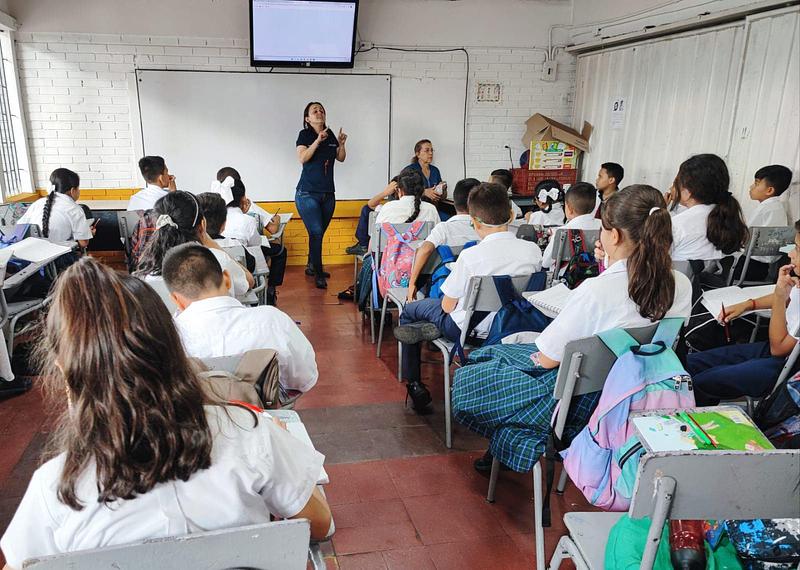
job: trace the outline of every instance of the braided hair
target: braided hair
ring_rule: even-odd
[[[41,232],[44,238],[49,237],[49,224],[53,205],[56,193],[67,194],[73,189],[79,187],[80,183],[80,179],[78,174],[66,168],[58,168],[51,173],[49,180],[53,188],[47,197],[43,211]]]
[[[420,212],[421,201],[424,190],[424,181],[420,171],[412,167],[407,167],[401,171],[397,178],[397,184],[401,191],[406,195],[410,195],[414,196],[414,211],[410,217],[404,223],[410,223],[417,219]]]

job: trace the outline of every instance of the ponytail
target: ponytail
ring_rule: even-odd
[[[670,252],[673,243],[671,218],[663,196],[659,191],[649,185],[632,185],[612,195],[605,204],[602,215],[602,223],[605,229],[617,229],[633,242],[634,248],[627,261],[628,285],[628,295],[636,305],[642,317],[655,321],[662,319],[674,303],[676,287]]]
[[[79,187],[80,183],[80,178],[78,174],[66,168],[58,168],[53,171],[49,178],[51,186],[51,191],[47,197],[43,211],[42,224],[42,236],[46,238],[49,236],[49,224],[56,193],[67,194],[73,189]]]
[[[155,216],[169,218],[163,223],[158,223],[152,237],[143,252],[135,272],[137,276],[161,275],[162,263],[164,257],[169,250],[184,243],[200,241],[199,230],[203,217],[198,200],[193,194],[183,191],[175,191],[164,196],[157,201],[153,209]]]
[[[414,213],[403,223],[410,223],[414,221],[419,214],[421,206],[421,201],[424,190],[424,183],[422,175],[416,168],[410,167],[405,167],[397,177],[397,185],[404,195],[414,196]]]
[[[702,204],[715,205],[708,218],[706,236],[713,245],[727,255],[739,250],[749,241],[749,231],[745,222],[741,208],[738,202],[729,191],[730,178],[726,164],[719,156],[712,154],[699,154],[691,157],[681,164],[673,186],[678,194],[685,188],[694,200]]]
[[[410,217],[404,223],[411,223],[416,220],[420,212],[421,202],[421,196],[422,195],[418,194],[414,196],[414,211]]]

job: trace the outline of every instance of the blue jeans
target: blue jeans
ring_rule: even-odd
[[[366,247],[369,245],[371,228],[369,226],[369,218],[370,214],[373,210],[367,205],[364,205],[361,210],[355,234],[357,240],[359,245]]]
[[[455,342],[459,341],[462,332],[451,316],[443,311],[441,304],[441,299],[428,298],[406,304],[400,316],[399,325],[406,325],[416,322],[426,321],[435,324],[446,339]],[[421,353],[421,348],[419,344],[402,344],[402,372],[405,380],[409,382],[419,382],[421,375],[420,371]],[[477,324],[489,314],[485,312],[475,312],[470,323]]]
[[[315,193],[297,190],[295,198],[296,205],[309,236],[309,252],[308,261],[318,276],[322,272],[322,246],[323,238],[333,216],[336,202],[334,193]]]
[[[784,364],[786,359],[771,356],[768,342],[730,345],[688,355],[686,369],[692,377],[696,401],[698,406],[716,405],[721,400],[730,400],[745,396],[758,397],[765,395],[773,386]]]

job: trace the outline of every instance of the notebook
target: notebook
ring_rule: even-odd
[[[666,413],[651,412],[644,415],[631,417],[638,437],[649,451],[708,450],[723,450],[756,451],[775,448],[755,425],[746,413],[736,406],[715,406],[717,407],[696,408],[679,412],[673,411]]]
[[[721,313],[723,303],[726,308],[732,305],[752,299],[756,299],[771,293],[775,290],[775,285],[759,286],[742,288],[735,286],[727,287],[705,291],[701,300],[704,307],[715,317]],[[754,311],[760,315],[768,317],[772,311],[768,310]],[[745,311],[745,315],[753,311]]]
[[[313,448],[315,448],[306,429],[298,413],[292,410],[270,410],[265,412],[271,416],[276,417],[286,424],[287,431],[296,438],[305,444]],[[318,479],[317,484],[324,485],[330,482],[329,477],[323,466]]]
[[[7,247],[4,250],[12,252],[15,257],[34,263],[45,263],[53,260],[71,251],[71,247],[57,244],[44,239],[30,237]]]
[[[549,317],[554,318],[559,314],[566,305],[572,292],[565,284],[561,283],[543,291],[523,293],[523,296],[544,314]]]

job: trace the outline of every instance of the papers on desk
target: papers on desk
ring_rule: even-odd
[[[4,258],[6,262],[12,256],[37,264],[51,261],[71,251],[70,247],[53,243],[45,239],[30,237],[0,250],[3,254],[9,256]]]
[[[525,298],[545,315],[551,318],[555,318],[563,309],[566,305],[572,292],[565,284],[560,283],[550,288],[542,291],[523,293],[523,297]]]
[[[720,315],[723,303],[727,309],[732,305],[752,299],[757,299],[773,292],[775,288],[774,284],[761,286],[742,288],[735,286],[709,290],[704,292],[701,301],[704,307],[708,310],[711,315],[715,317]],[[755,311],[758,315],[769,317],[772,312],[769,310]],[[754,312],[749,310],[742,314],[748,314]]]
[[[280,219],[280,223],[278,231],[273,234],[268,238],[266,236],[262,236],[262,245],[269,247],[270,245],[270,241],[276,240],[281,238],[286,226],[293,216],[293,213],[283,213],[277,214]]]
[[[309,435],[297,412],[290,410],[269,410],[264,413],[277,418],[286,424],[287,431],[304,444],[310,446],[313,450],[314,446]],[[318,479],[317,484],[324,485],[330,482],[329,477],[323,466]]]

